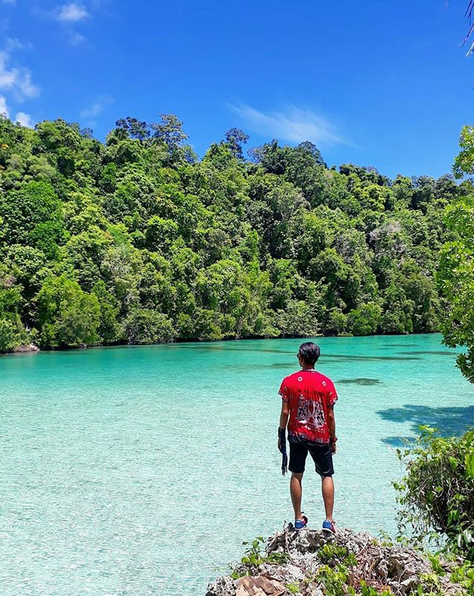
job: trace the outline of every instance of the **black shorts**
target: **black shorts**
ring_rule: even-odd
[[[305,469],[305,463],[308,452],[308,450],[315,464],[315,470],[321,477],[332,476],[334,473],[332,453],[330,444],[321,444],[305,442],[290,442],[290,456],[289,471],[296,473],[303,473]]]

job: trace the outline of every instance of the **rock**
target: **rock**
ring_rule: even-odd
[[[208,589],[206,596],[236,596],[236,590],[234,580],[227,576],[223,576],[218,578],[215,582],[209,584]]]
[[[38,352],[40,351],[39,347],[33,344],[28,344],[30,345],[21,345],[13,348],[12,351],[14,353],[21,353]]]
[[[264,576],[259,576],[255,577],[245,576],[236,581],[237,588],[236,592],[236,596],[282,596],[286,591],[285,585],[273,579],[269,579]]]
[[[339,530],[334,536],[319,530],[304,529],[296,532],[291,524],[282,531],[275,534],[268,539],[266,547],[266,561],[257,567],[241,564],[235,567],[234,571],[243,576],[234,581],[229,577],[221,577],[209,586],[207,596],[289,596],[297,589],[300,596],[324,596],[325,591],[321,573],[327,573],[327,566],[335,571],[343,564],[350,585],[357,587],[363,581],[380,592],[388,589],[396,596],[406,596],[417,591],[419,585],[424,585],[425,577],[433,571],[429,560],[414,549],[395,545],[387,547],[367,533],[357,533],[347,529]],[[466,593],[461,587],[452,583],[448,574],[438,578],[446,596],[459,596]],[[346,560],[348,555],[352,555],[356,562],[351,567]],[[329,544],[334,548],[323,548]],[[274,559],[280,561],[276,565]]]

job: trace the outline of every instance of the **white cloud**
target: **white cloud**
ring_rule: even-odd
[[[5,115],[8,119],[9,115],[9,110],[7,104],[6,98],[4,96],[0,95],[0,115]]]
[[[18,112],[15,117],[15,121],[19,123],[23,126],[30,128],[34,128],[34,122],[31,116],[32,115],[27,114],[24,112]]]
[[[5,51],[0,51],[0,90],[12,91],[16,97],[18,101],[22,101],[26,98],[32,98],[37,96],[40,92],[39,88],[33,84],[30,71],[26,68],[9,67],[10,54]]]
[[[14,6],[16,5],[16,0],[2,0],[3,4]]]
[[[17,82],[18,89],[23,96],[28,98],[32,98],[38,96],[40,91],[38,87],[32,83],[31,74],[28,70],[24,69],[18,78],[18,84]]]
[[[68,23],[74,23],[86,19],[90,16],[88,12],[82,4],[74,3],[69,4],[65,4],[59,7],[57,15],[57,20]]]
[[[13,38],[9,37],[6,41],[5,47],[7,52],[11,52],[16,50],[31,49],[32,45],[28,43],[23,42],[16,38]]]
[[[0,89],[10,89],[16,84],[18,76],[16,70],[17,69],[8,69],[7,65],[9,58],[8,54],[4,51],[0,51]]]
[[[84,42],[86,41],[86,37],[79,33],[74,31],[71,31],[69,35],[69,42],[72,46],[76,47],[80,45]]]
[[[52,19],[61,23],[65,37],[69,44],[74,47],[77,47],[81,45],[86,41],[86,37],[82,34],[75,30],[75,26],[92,17],[92,15],[82,3],[78,2],[71,2],[59,5],[51,11],[44,13],[39,12],[40,15],[43,14]]]
[[[81,111],[81,117],[86,118],[94,118],[104,112],[107,106],[113,104],[115,100],[111,96],[105,95],[100,95],[92,104],[92,105],[86,108]]]
[[[293,105],[289,106],[283,111],[266,113],[245,105],[239,106],[230,106],[242,119],[246,121],[250,129],[261,135],[295,143],[310,141],[319,146],[326,146],[346,142],[336,130],[333,124],[323,117],[313,111],[299,108]]]
[[[21,111],[16,114],[14,121],[19,123],[23,126],[30,128],[34,128],[35,123],[30,115]],[[6,98],[0,94],[0,115],[5,115],[8,119],[10,116],[10,111],[8,107]]]

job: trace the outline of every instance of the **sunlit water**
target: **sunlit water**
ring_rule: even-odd
[[[269,535],[292,519],[287,478],[281,477],[276,441],[280,402],[277,392],[282,377],[294,371],[299,340],[270,340],[227,343],[170,345],[140,348],[117,348],[1,357],[0,362],[0,589],[2,596],[83,596],[205,595],[207,583],[242,555],[242,541],[260,535]],[[339,442],[335,461],[337,490],[336,515],[338,525],[374,532],[395,530],[395,502],[391,481],[402,473],[394,452],[401,438],[413,436],[419,424],[428,423],[455,434],[474,421],[473,391],[455,367],[455,355],[441,345],[440,336],[318,339],[322,352],[319,369],[334,380],[340,397],[336,408]],[[319,481],[309,465],[304,481],[304,508],[314,528],[323,520]]]

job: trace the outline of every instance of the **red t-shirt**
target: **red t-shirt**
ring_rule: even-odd
[[[321,443],[330,443],[330,434],[327,422],[327,414],[329,406],[333,406],[338,398],[333,382],[329,378],[314,370],[296,372],[285,378],[280,387],[279,393],[284,401],[289,403],[290,413],[288,427],[289,440],[305,439],[312,442]]]

